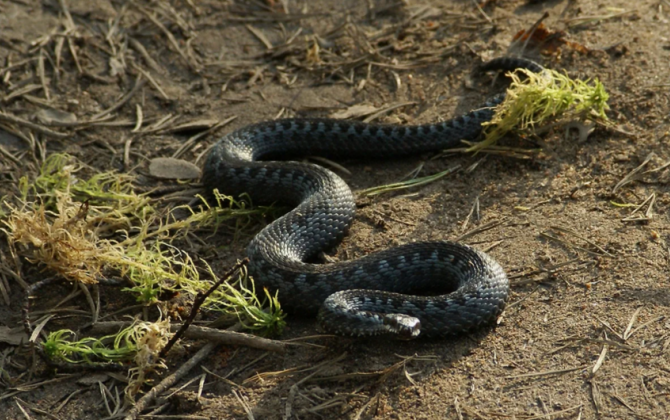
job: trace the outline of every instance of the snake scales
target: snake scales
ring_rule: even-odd
[[[273,291],[278,289],[281,305],[291,312],[317,315],[325,330],[335,333],[356,336],[386,334],[406,339],[422,336],[444,336],[464,332],[491,321],[500,314],[506,304],[509,288],[507,277],[501,266],[488,255],[466,245],[447,241],[412,243],[389,249],[354,260],[327,264],[316,264],[309,262],[319,253],[335,246],[341,241],[354,217],[355,203],[351,190],[339,176],[318,165],[283,160],[299,156],[313,155],[337,158],[395,157],[441,150],[461,145],[461,140],[475,140],[482,132],[482,123],[493,118],[492,108],[504,99],[503,93],[491,99],[480,108],[445,122],[415,126],[381,125],[330,119],[300,118],[261,122],[228,134],[213,146],[204,166],[202,180],[208,191],[217,188],[223,193],[234,196],[247,192],[258,203],[284,203],[295,208],[266,227],[248,244],[249,272],[259,284]],[[522,67],[539,73],[543,67],[528,60],[499,57],[483,65],[481,70],[511,70]]]

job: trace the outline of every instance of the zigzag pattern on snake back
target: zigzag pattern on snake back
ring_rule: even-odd
[[[447,241],[412,243],[378,252],[359,259],[329,264],[315,264],[308,262],[321,252],[338,245],[354,218],[355,202],[351,190],[341,178],[325,168],[309,163],[277,161],[307,155],[335,158],[383,158],[438,151],[461,145],[461,140],[476,140],[482,132],[481,124],[493,118],[493,108],[505,98],[502,94],[491,99],[480,108],[448,121],[416,126],[381,125],[331,119],[301,118],[262,122],[228,134],[213,146],[204,166],[202,180],[208,190],[218,189],[223,193],[234,196],[247,192],[257,203],[281,203],[296,207],[263,229],[248,245],[249,272],[259,284],[273,291],[278,290],[280,303],[290,313],[314,314],[318,311],[319,321],[327,331],[354,336],[387,334],[406,339],[418,336],[444,336],[467,331],[491,321],[501,313],[507,301],[509,286],[506,274],[498,263],[486,254],[466,245]],[[513,70],[520,67],[539,73],[544,69],[536,63],[523,59],[499,58],[484,64],[482,70]]]

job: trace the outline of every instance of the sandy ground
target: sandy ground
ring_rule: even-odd
[[[450,340],[402,342],[380,340],[316,339],[313,347],[295,346],[282,355],[243,347],[219,347],[203,364],[163,396],[151,418],[218,419],[667,419],[670,401],[669,238],[669,132],[670,4],[666,1],[486,1],[479,7],[472,0],[397,1],[326,0],[244,1],[189,0],[162,2],[0,0],[0,108],[23,121],[0,118],[0,196],[14,197],[19,177],[34,174],[47,154],[66,151],[97,170],[121,170],[137,175],[140,186],[156,184],[148,174],[148,159],[173,155],[193,133],[168,129],[188,121],[232,121],[192,144],[181,157],[194,162],[221,134],[251,123],[283,116],[326,116],[363,104],[387,110],[377,120],[396,123],[420,123],[446,119],[471,109],[505,85],[471,72],[481,61],[506,54],[517,31],[530,28],[546,12],[545,26],[575,44],[560,43],[550,56],[529,45],[524,53],[575,78],[600,78],[611,96],[609,116],[618,129],[597,128],[586,141],[560,128],[529,141],[506,139],[506,145],[543,150],[525,159],[496,154],[424,156],[389,162],[340,162],[352,175],[342,174],[354,190],[397,181],[423,162],[422,176],[460,165],[461,170],[418,189],[359,200],[358,218],[335,256],[348,259],[417,239],[458,239],[488,251],[505,267],[512,281],[511,301],[497,327]],[[98,419],[109,416],[125,385],[118,374],[52,372],[23,348],[0,342],[0,418]],[[18,270],[2,241],[2,282],[8,293],[0,303],[0,327],[20,327],[23,290],[8,273],[17,270],[28,284],[45,276],[26,262]],[[110,125],[48,126],[60,136],[24,123],[46,108],[68,111],[83,121],[120,104],[108,114]],[[258,224],[236,240],[223,234],[215,238],[219,256],[208,261],[220,271],[242,256],[246,241],[262,227]],[[72,328],[91,319],[86,300],[79,296],[45,328]],[[312,320],[291,317],[282,340],[320,333]],[[37,295],[34,310],[45,309],[70,293],[71,286],[56,285]],[[103,314],[133,302],[118,298],[118,289],[101,288]],[[166,130],[132,134],[140,105],[147,126],[167,116]],[[166,360],[173,371],[203,344],[193,340]],[[148,82],[133,92],[139,74]],[[622,186],[617,184],[642,165]]]

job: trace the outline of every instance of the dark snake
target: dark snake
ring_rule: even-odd
[[[235,197],[246,192],[257,203],[280,203],[292,206],[293,210],[269,224],[248,245],[249,273],[257,283],[273,292],[277,290],[282,307],[293,313],[312,315],[318,312],[318,320],[325,330],[337,334],[359,336],[386,334],[405,339],[421,336],[445,336],[465,332],[493,321],[505,307],[509,291],[509,282],[503,269],[492,257],[467,245],[448,241],[410,243],[352,260],[328,264],[311,263],[316,256],[340,243],[352,222],[355,211],[354,195],[345,182],[333,172],[318,165],[292,161],[277,161],[303,156],[321,156],[331,158],[389,158],[442,150],[462,145],[461,140],[476,140],[482,132],[482,124],[492,119],[495,106],[503,101],[505,94],[499,94],[477,109],[448,121],[416,126],[383,125],[333,119],[299,118],[263,122],[245,127],[226,135],[214,145],[204,165],[202,181],[209,192],[218,187],[220,192]],[[542,66],[528,60],[512,58],[498,58],[482,65],[481,70],[513,70],[519,68],[541,73]]]

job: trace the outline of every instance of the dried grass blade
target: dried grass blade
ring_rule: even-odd
[[[373,196],[392,191],[407,189],[408,188],[420,186],[437,180],[449,174],[456,172],[461,166],[456,164],[455,166],[446,170],[433,175],[390,184],[365,189],[358,192],[359,195],[369,196]]]
[[[556,231],[567,233],[577,238],[582,240],[595,248],[603,254],[612,258],[616,257],[592,241],[580,235],[575,231],[571,229],[558,226],[551,226],[550,228]]]
[[[591,371],[591,375],[595,375],[595,373],[599,370],[603,363],[609,348],[609,344],[604,344],[602,348],[601,352],[598,358]],[[606,334],[605,333],[605,338],[607,338]]]
[[[642,170],[652,159],[655,155],[652,151],[646,157],[642,164],[641,164],[630,172],[620,181],[614,187],[612,193],[616,193],[618,189],[627,184],[633,181],[634,176]]]
[[[643,307],[641,307],[636,309],[636,310],[631,317],[627,326],[622,336],[625,341],[629,338],[631,330],[636,321],[639,314],[642,308]]]

